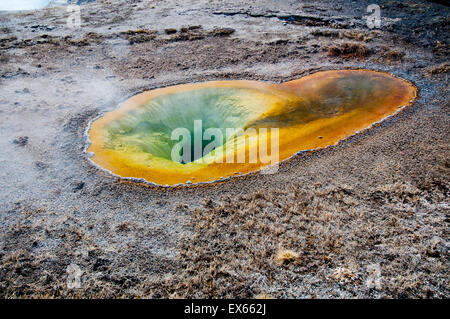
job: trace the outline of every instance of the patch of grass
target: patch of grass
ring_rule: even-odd
[[[357,276],[354,272],[354,271],[348,268],[344,267],[338,267],[329,277],[329,278],[341,283],[349,283],[354,281],[357,280]]]
[[[231,34],[235,32],[235,29],[231,28],[215,28],[211,33],[211,35],[216,36],[226,36]]]
[[[311,34],[311,35],[321,37],[337,38],[342,39],[347,39],[359,41],[368,42],[372,40],[377,34],[376,32],[370,32],[370,33],[358,31],[349,31],[345,30],[341,31],[331,30],[314,30]]]
[[[256,299],[274,299],[274,297],[269,294],[265,293],[261,293],[257,295],[253,298]]]
[[[275,257],[275,260],[277,264],[282,265],[287,265],[293,263],[297,261],[299,257],[299,254],[291,250],[287,250],[283,249],[279,251]]]
[[[125,39],[129,41],[130,44],[147,42],[155,39],[156,37],[157,31],[153,30],[139,29],[137,30],[130,30],[123,32],[120,33],[120,36]]]
[[[404,52],[401,52],[397,50],[392,50],[387,47],[383,47],[380,52],[380,55],[382,59],[387,61],[392,62],[402,61],[405,54]]]
[[[436,40],[432,49],[433,53],[438,57],[448,57],[449,55],[449,47],[450,47],[446,42],[442,41]]]
[[[132,226],[129,222],[125,222],[121,223],[121,224],[117,226],[117,230],[120,231],[125,231],[129,230]]]
[[[371,50],[366,46],[362,44],[354,43],[350,43],[346,42],[339,45],[330,47],[328,50],[328,56],[336,57],[349,58],[355,58],[360,59],[368,57],[371,53]]]
[[[448,62],[435,66],[434,66],[428,69],[427,72],[428,74],[433,75],[445,74],[449,72],[450,70],[450,63],[446,63]]]

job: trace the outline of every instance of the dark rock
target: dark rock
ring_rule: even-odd
[[[37,168],[41,170],[45,170],[44,169],[48,168],[49,165],[48,164],[41,161],[37,161],[34,163],[36,167]]]
[[[174,28],[168,28],[170,29],[165,29],[165,33],[168,34],[173,34],[177,32],[178,31]]]
[[[108,266],[111,262],[110,260],[101,258],[98,258],[95,262],[93,266],[93,270],[96,271],[104,271],[108,270]]]

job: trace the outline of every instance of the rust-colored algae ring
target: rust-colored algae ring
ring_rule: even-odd
[[[116,175],[129,180],[162,186],[169,186],[212,182],[260,170],[270,164],[258,152],[256,159],[250,160],[254,150],[262,150],[263,143],[262,134],[266,139],[266,145],[277,146],[277,161],[282,161],[301,151],[322,148],[336,143],[394,114],[400,109],[411,104],[416,96],[416,88],[412,83],[383,72],[364,70],[331,70],[318,72],[295,80],[280,84],[251,81],[219,81],[180,85],[148,91],[137,95],[124,102],[119,108],[93,121],[87,131],[90,141],[87,151],[92,155],[91,160],[100,167]],[[179,150],[180,142],[173,135],[180,131],[202,136],[200,142],[202,153],[192,155],[191,160],[179,160],[188,153]],[[228,137],[227,128],[241,129],[245,134]],[[205,137],[216,144],[209,150],[205,144]],[[236,160],[238,152],[243,150],[245,161]],[[183,146],[197,143],[195,139],[185,139]],[[209,132],[224,133],[219,138]]]

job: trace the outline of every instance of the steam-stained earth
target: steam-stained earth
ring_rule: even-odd
[[[81,26],[68,22],[67,6],[52,6],[36,11],[0,12],[0,227],[0,297],[21,298],[47,297],[239,298],[449,298],[448,247],[449,182],[448,23],[449,8],[431,1],[380,1],[381,27],[370,29],[367,24],[367,7],[373,1],[291,1],[263,0],[250,5],[248,1],[139,1],[107,0],[81,5]],[[282,162],[275,174],[254,173],[203,186],[193,185],[163,189],[122,179],[93,164],[85,152],[89,124],[107,117],[130,99],[142,93],[194,83],[241,80],[275,84],[290,83],[331,70],[363,69],[375,71],[412,83],[417,89],[416,101],[374,126],[349,137],[334,145],[314,151],[304,151]],[[305,115],[283,107],[281,113],[271,112],[269,116],[244,115],[245,122],[262,128],[273,122],[296,123]],[[333,144],[323,131],[311,140],[317,143]],[[292,152],[315,146],[293,144]],[[387,87],[378,97],[391,96],[392,85]],[[326,108],[331,119],[340,109]],[[218,121],[211,110],[204,118]],[[231,120],[240,122],[242,114],[234,114]],[[73,289],[76,275],[80,288]]]

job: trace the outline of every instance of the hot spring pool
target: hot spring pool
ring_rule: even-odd
[[[217,81],[180,85],[148,91],[137,95],[124,102],[119,108],[100,117],[91,123],[88,133],[90,144],[87,150],[95,164],[117,176],[158,185],[173,185],[211,182],[263,169],[276,162],[289,158],[301,151],[323,148],[334,144],[394,114],[400,109],[412,103],[416,96],[416,88],[412,83],[383,72],[364,70],[332,70],[319,72],[295,80],[279,84],[253,81]],[[272,162],[267,162],[267,154],[272,154],[277,153]],[[228,129],[240,130],[240,134],[228,134]]]

